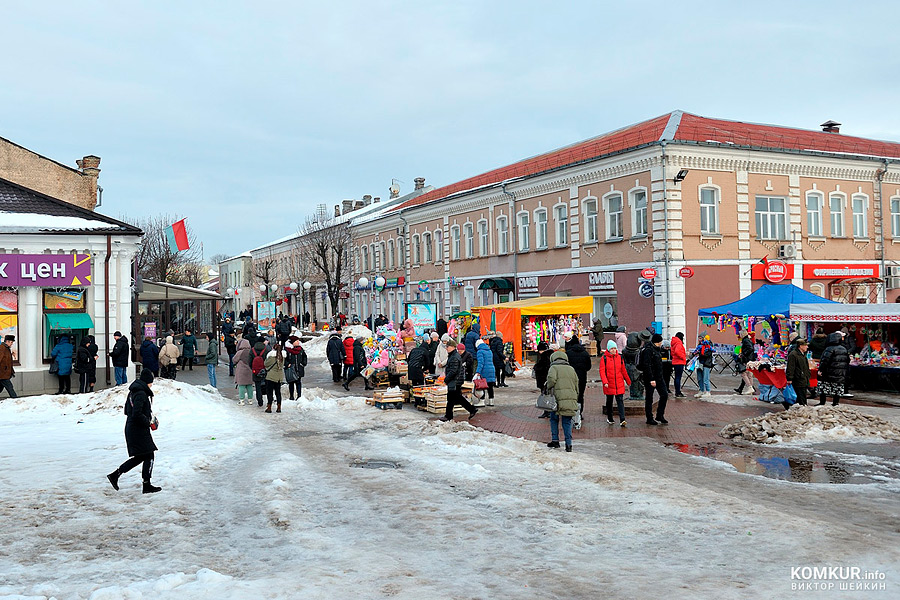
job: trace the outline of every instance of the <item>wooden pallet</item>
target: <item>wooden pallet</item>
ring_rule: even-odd
[[[374,406],[379,409],[384,410],[392,409],[401,410],[403,404],[402,400],[397,400],[392,399],[386,400],[374,401]]]

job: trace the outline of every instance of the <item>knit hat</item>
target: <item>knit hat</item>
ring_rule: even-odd
[[[537,347],[537,352],[541,352],[545,351],[549,349],[549,345],[544,341],[540,341]]]
[[[121,337],[122,335],[120,331],[115,331],[113,335],[113,337]]]
[[[140,380],[148,384],[153,382],[154,376],[152,372],[148,369],[142,369],[140,377]]]
[[[614,340],[609,340],[607,344],[607,350],[616,350],[619,348]]]
[[[659,334],[653,334],[651,339],[651,343],[655,344],[657,343],[661,343],[663,340],[662,336]]]
[[[626,327],[621,325],[617,327],[616,332],[621,333],[625,333],[626,331]]]
[[[685,337],[683,332],[677,332],[675,335],[675,337],[679,338],[682,342],[684,341],[684,337]]]
[[[445,344],[451,339],[451,335],[450,337],[449,333],[445,333],[440,337],[441,341]]]

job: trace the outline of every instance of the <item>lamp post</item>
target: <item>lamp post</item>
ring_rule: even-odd
[[[361,297],[366,297],[366,289],[369,283],[368,279],[364,276],[359,278],[358,282],[358,286],[362,291]],[[365,312],[369,312],[368,310]]]
[[[298,289],[299,285],[297,283],[292,281],[289,285],[290,290],[294,292]],[[296,303],[296,298],[294,298],[294,309],[296,309],[297,308]]]
[[[232,303],[234,302],[233,293],[234,295],[234,289],[230,287],[226,289],[226,293],[227,297],[232,301]],[[227,313],[227,302],[225,307]],[[231,308],[235,308],[233,303]]]
[[[307,311],[306,302],[307,304],[307,296],[310,289],[312,285],[309,281],[305,281],[302,286],[304,291],[302,295],[303,303],[303,310],[304,312],[302,318],[306,319],[305,318]],[[304,324],[308,327],[308,323]]]

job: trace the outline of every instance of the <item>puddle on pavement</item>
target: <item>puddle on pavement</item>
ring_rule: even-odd
[[[900,479],[900,446],[893,444],[829,444],[826,451],[859,456],[865,463],[860,464],[853,461],[850,455],[845,459],[801,449],[782,449],[758,448],[730,445],[723,442],[703,445],[668,443],[666,446],[687,454],[705,457],[729,463],[739,472],[799,483],[859,484],[882,482],[888,479]]]

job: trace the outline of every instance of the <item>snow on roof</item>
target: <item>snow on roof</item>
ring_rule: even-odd
[[[81,217],[49,215],[36,213],[25,213],[0,211],[0,228],[6,229],[13,228],[47,231],[59,231],[93,229],[109,229],[109,223],[99,219],[89,219]]]

